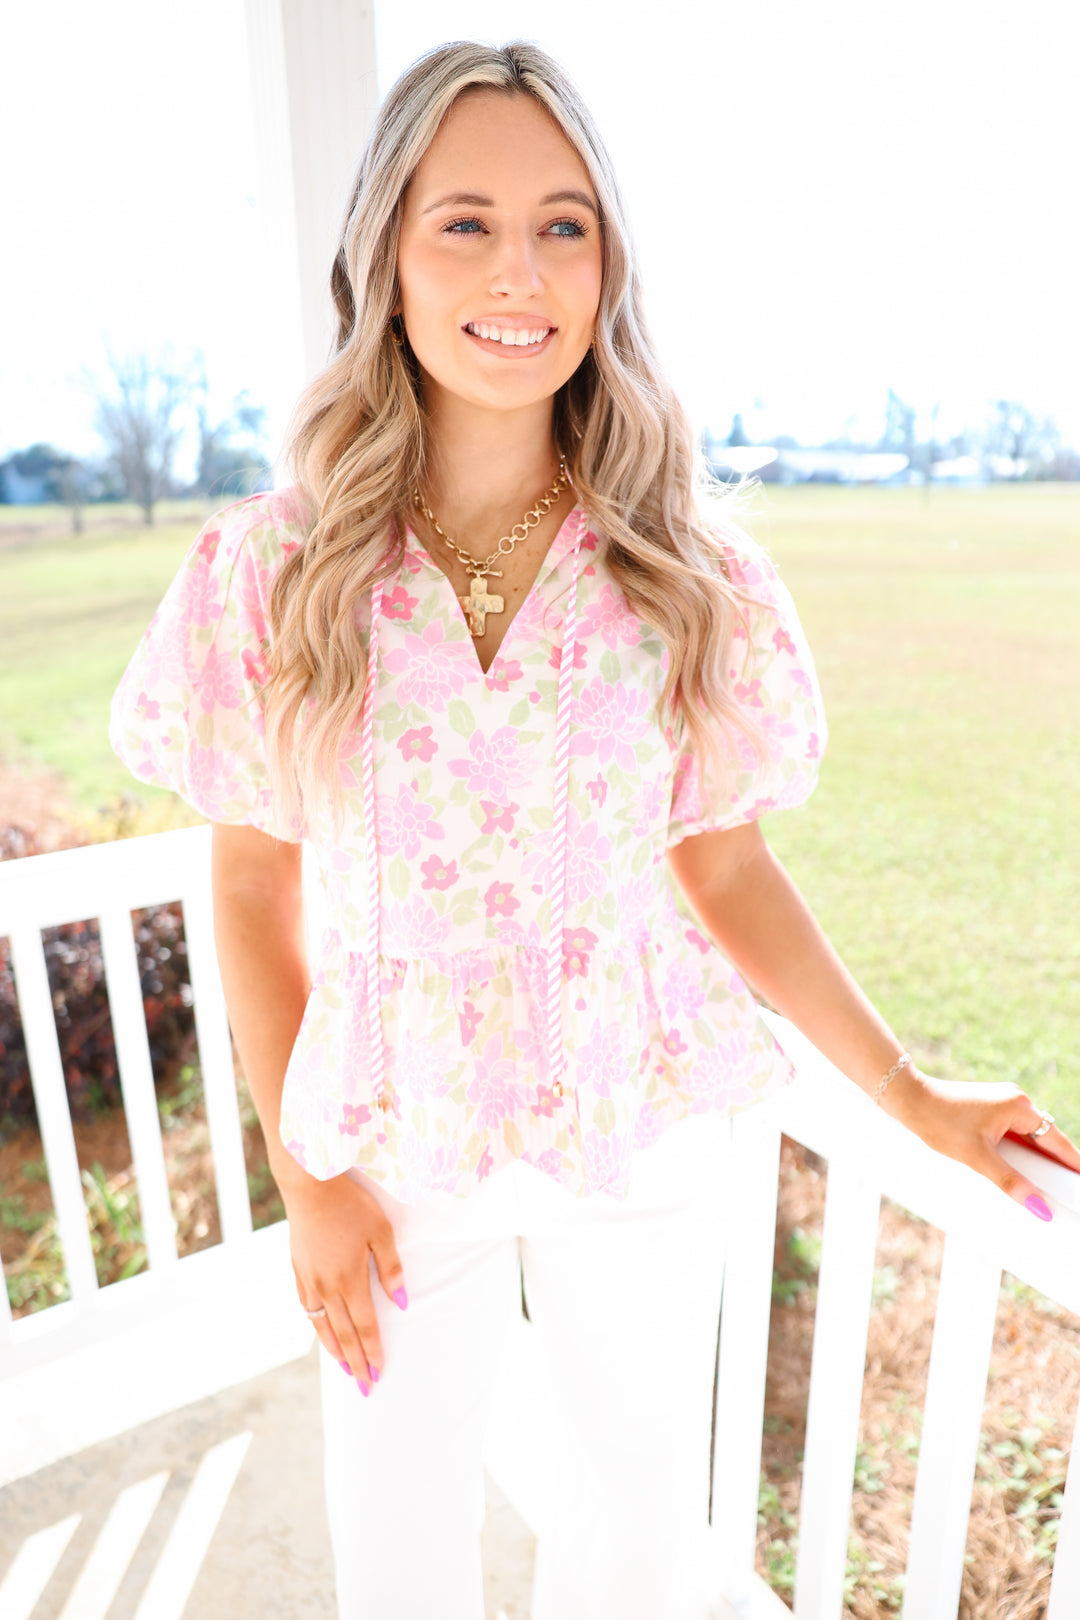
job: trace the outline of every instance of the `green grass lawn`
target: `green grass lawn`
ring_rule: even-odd
[[[1080,878],[1076,861],[1080,766],[1080,485],[933,491],[828,488],[771,489],[759,504],[755,530],[782,568],[816,653],[832,734],[819,789],[804,810],[770,817],[766,830],[854,971],[922,1063],[947,1076],[1016,1080],[1080,1136]],[[105,731],[109,696],[203,516],[196,508],[166,511],[156,529],[94,527],[81,537],[51,533],[0,549],[0,755],[54,768],[67,778],[74,801],[88,812],[134,792],[149,806],[145,827],[189,822],[194,816],[169,795],[137,785],[109,750]]]
[[[1080,486],[1020,486],[936,492],[807,488],[770,490],[756,531],[781,566],[816,654],[832,734],[818,789],[803,811],[770,817],[766,832],[853,970],[924,1066],[946,1076],[1012,1080],[1026,1088],[1080,1136],[1080,871],[1077,860],[1080,782]]]
[[[27,525],[43,524],[42,535],[0,549],[0,756],[34,766],[46,766],[64,775],[74,804],[91,815],[125,794],[136,794],[148,807],[145,826],[181,825],[198,818],[170,794],[138,784],[111,751],[106,734],[109,699],[136,644],[207,512],[200,503],[164,504],[152,529],[138,526],[134,508],[120,510],[113,524],[101,523],[98,509],[89,509],[88,530],[81,535],[52,532],[64,519],[64,508],[1,508],[0,541],[20,516]]]

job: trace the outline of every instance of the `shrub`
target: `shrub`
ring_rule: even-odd
[[[43,930],[46,961],[65,1076],[74,1117],[79,1120],[122,1102],[97,922],[91,918]],[[181,906],[172,903],[132,914],[154,1078],[161,1079],[189,1054],[194,1043],[194,1023]],[[0,1127],[11,1130],[36,1118],[8,942],[0,940]],[[0,861],[41,853],[35,836],[20,827],[0,827]]]

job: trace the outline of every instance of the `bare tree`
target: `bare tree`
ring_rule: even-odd
[[[69,510],[73,533],[82,533],[84,529],[83,509],[90,493],[91,473],[86,464],[74,456],[65,458],[57,470],[54,481],[56,493]]]
[[[984,441],[985,449],[992,457],[999,458],[1002,466],[1009,466],[1012,470],[1005,476],[1020,477],[1032,464],[1050,460],[1060,447],[1060,435],[1055,423],[1049,418],[1040,420],[1020,402],[1000,399],[995,402],[993,417],[986,432]]]
[[[171,490],[174,459],[183,429],[179,417],[190,396],[190,380],[166,359],[153,360],[145,354],[123,361],[109,354],[110,376],[108,390],[97,389],[96,429],[105,444],[107,458],[119,475],[128,497],[141,507],[148,525],[153,524],[155,504]]]
[[[192,394],[197,422],[199,449],[195,487],[204,495],[213,498],[237,494],[246,495],[263,486],[270,473],[264,449],[265,410],[250,403],[245,390],[235,397],[231,413],[217,422],[211,420],[209,408],[209,388],[200,356],[197,369],[193,374]]]
[[[906,454],[910,466],[914,465],[917,442],[916,431],[917,413],[915,407],[904,401],[891,387],[888,391],[884,431],[878,447],[883,451]]]

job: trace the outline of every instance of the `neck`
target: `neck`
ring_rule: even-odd
[[[552,399],[542,400],[534,406],[503,413],[471,406],[467,401],[430,390],[426,409],[427,447],[421,494],[447,532],[463,541],[482,542],[511,528],[549,487],[559,466],[552,435]]]

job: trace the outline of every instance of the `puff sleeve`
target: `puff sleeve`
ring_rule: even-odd
[[[138,780],[172,790],[210,820],[250,824],[283,841],[299,842],[301,829],[278,824],[272,814],[269,769],[265,743],[262,689],[269,675],[268,599],[277,567],[298,541],[284,541],[273,519],[274,497],[256,496],[215,515],[198,534],[129,662],[111,701],[109,739],[113,750]]]
[[[729,547],[726,559],[731,580],[753,601],[741,605],[746,623],[736,622],[732,646],[732,693],[760,738],[763,758],[731,722],[716,720],[723,732],[717,752],[722,764],[699,759],[686,736],[677,757],[668,832],[668,848],[691,834],[734,827],[775,809],[797,807],[813,792],[827,736],[825,715],[813,659],[791,597],[765,552],[747,540],[735,552]]]

